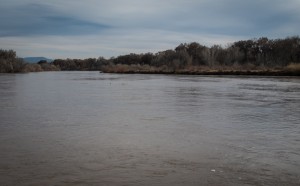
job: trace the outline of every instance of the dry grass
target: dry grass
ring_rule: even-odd
[[[293,63],[289,64],[286,68],[286,70],[292,72],[296,72],[300,73],[300,63]]]
[[[300,64],[291,64],[285,68],[283,67],[272,68],[264,66],[256,66],[251,64],[237,65],[227,66],[223,65],[207,66],[189,66],[182,68],[171,68],[165,65],[163,66],[157,67],[146,65],[123,65],[120,64],[116,65],[110,65],[102,67],[102,71],[108,73],[131,73],[154,74],[182,74],[215,75],[259,75],[282,76],[289,76],[287,75],[300,76]]]
[[[43,71],[43,70],[40,65],[36,64],[26,64],[22,70],[22,72],[39,72]]]

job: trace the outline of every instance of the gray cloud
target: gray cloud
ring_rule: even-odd
[[[224,44],[235,40],[266,36],[272,38],[299,35],[300,25],[300,15],[299,11],[300,1],[296,0],[253,0],[249,1],[233,0],[150,0],[112,0],[108,1],[90,0],[83,1],[79,0],[49,0],[45,1],[33,0],[0,0],[1,5],[0,10],[0,48],[9,47],[17,48],[19,54],[28,55],[21,43],[25,41],[29,43],[25,47],[31,47],[30,51],[42,52],[43,47],[47,55],[63,57],[64,50],[66,57],[81,57],[102,55],[106,56],[117,55],[128,52],[143,52],[171,48],[182,42],[196,41],[205,44]],[[81,49],[77,46],[84,44],[87,49]]]
[[[9,36],[18,36],[41,35],[77,35],[98,33],[106,29],[110,28],[110,26],[96,22],[93,22],[74,17],[70,17],[67,13],[62,13],[57,11],[50,6],[39,4],[31,3],[27,5],[17,6],[12,10],[6,9],[2,9],[0,13],[2,18],[0,23],[3,29],[0,30],[0,37]]]

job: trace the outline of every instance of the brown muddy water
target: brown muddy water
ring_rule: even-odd
[[[98,185],[208,185],[300,185],[300,79],[296,77],[257,77],[235,76],[208,76],[103,74],[96,72],[44,72],[42,73],[16,74],[0,74],[0,186],[27,186],[55,185],[59,186]]]

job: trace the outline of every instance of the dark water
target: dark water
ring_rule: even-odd
[[[300,185],[300,79],[285,77],[275,78],[243,77],[136,75],[101,74],[97,72],[46,72],[42,73],[16,74],[12,75],[0,74],[0,186],[31,185],[29,186],[52,185],[74,186],[81,185],[285,185]]]

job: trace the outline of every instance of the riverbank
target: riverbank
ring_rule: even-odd
[[[267,76],[300,76],[300,73],[298,72],[277,71],[210,71],[204,72],[206,71],[198,72],[177,72],[179,71],[172,72],[168,72],[150,71],[132,71],[118,72],[111,71],[103,73],[114,73],[133,74],[169,74],[188,75],[248,75]]]
[[[246,75],[269,76],[300,76],[300,64],[292,64],[286,67],[278,68],[255,67],[253,66],[220,66],[212,67],[204,66],[192,67],[180,69],[170,69],[166,66],[160,67],[155,67],[147,65],[121,65],[114,65],[106,66],[101,68],[101,72],[106,73],[112,73],[135,74],[171,74],[194,75]]]

